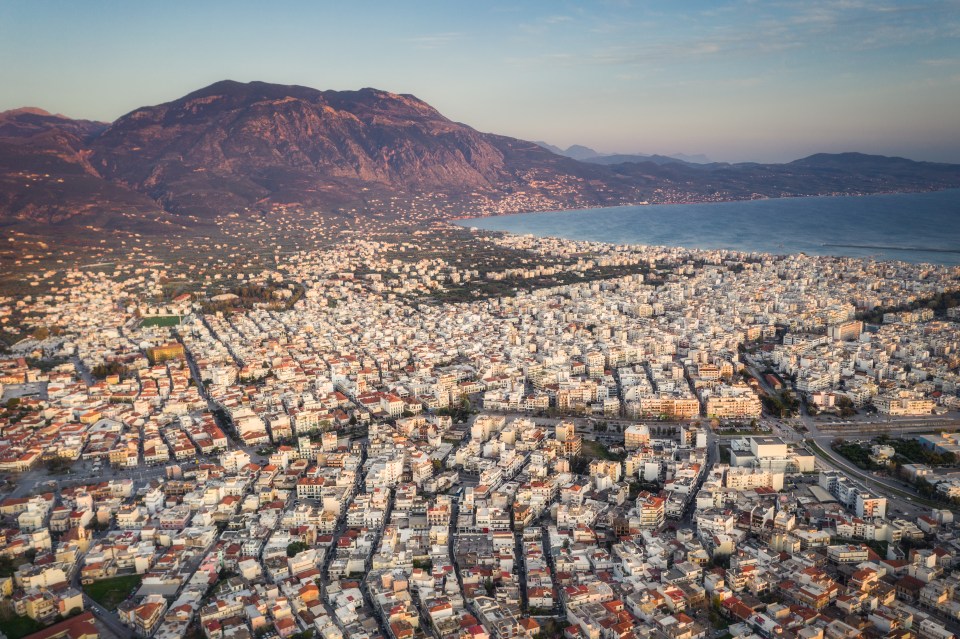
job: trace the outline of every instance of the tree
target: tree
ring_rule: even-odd
[[[423,560],[414,560],[412,563],[413,568],[428,571],[432,571],[433,564],[431,559],[427,559]]]
[[[304,551],[309,549],[309,545],[303,542],[296,541],[298,542],[293,542],[288,545],[286,551],[287,556],[291,558]]]
[[[857,411],[856,410],[851,399],[845,395],[838,395],[836,402],[836,406],[838,409],[841,417],[849,417],[855,415]]]
[[[98,379],[104,379],[111,375],[117,375],[122,378],[129,375],[129,370],[121,363],[117,361],[100,363],[91,370],[91,374]]]
[[[2,556],[0,559],[0,577],[12,577],[17,569],[14,561],[8,556]]]
[[[541,626],[540,631],[535,636],[535,638],[544,639],[557,639],[563,635],[563,627],[558,623],[556,619],[550,618],[545,621]]]
[[[52,458],[45,463],[48,472],[55,474],[61,474],[66,472],[70,467],[72,463],[68,460],[59,456]]]
[[[488,596],[492,597],[494,593],[494,585],[491,579],[489,577],[484,580],[484,584],[483,584]]]

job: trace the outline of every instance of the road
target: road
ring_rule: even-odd
[[[772,433],[790,442],[807,444],[816,457],[816,467],[822,470],[839,470],[870,492],[886,498],[889,512],[906,517],[912,517],[922,513],[929,508],[916,501],[922,498],[913,487],[893,479],[880,476],[861,469],[832,449],[832,442],[838,437],[872,437],[881,432],[902,435],[906,432],[929,432],[938,428],[960,428],[960,420],[936,416],[874,419],[853,419],[824,422],[813,419],[802,406],[799,416],[789,420],[769,419],[763,421],[772,427]],[[765,378],[758,374],[756,362],[747,357],[747,368],[766,392],[772,392]],[[801,425],[807,432],[802,436],[796,429]]]
[[[116,469],[107,465],[95,471],[90,460],[82,460],[75,463],[67,474],[52,475],[42,466],[16,476],[17,486],[7,496],[17,498],[50,491],[59,494],[60,488],[118,479],[132,479],[135,483],[135,488],[153,479],[164,477],[166,472],[165,466],[139,466],[127,469]],[[44,487],[43,483],[54,482],[50,487]]]
[[[70,585],[78,591],[81,592],[85,608],[90,610],[94,615],[108,630],[121,639],[131,639],[135,634],[129,627],[122,623],[117,615],[99,605],[83,591],[80,581],[81,569],[86,552],[78,556],[70,576]],[[93,548],[99,535],[96,533],[89,548]]]
[[[889,509],[907,516],[919,515],[928,508],[915,501],[922,498],[912,487],[892,479],[872,474],[859,468],[832,449],[832,442],[837,438],[838,434],[821,432],[819,423],[804,412],[798,419],[808,431],[804,441],[815,443],[822,453],[817,459],[826,466],[841,471],[852,478],[857,479],[867,490],[887,498]],[[876,435],[876,431],[867,432],[866,436]],[[818,452],[811,447],[812,452]]]
[[[81,459],[73,464],[68,473],[59,475],[50,475],[44,467],[40,466],[18,475],[13,475],[17,484],[13,491],[5,496],[18,498],[50,490],[59,491],[60,487],[78,485],[86,483],[108,481],[112,479],[131,479],[141,485],[158,478],[165,476],[167,463],[156,466],[146,466],[141,463],[132,468],[117,469],[112,467],[104,459],[102,468],[94,469],[92,460]],[[200,373],[190,353],[186,350],[188,367],[202,397],[207,401],[209,410],[213,411],[216,407],[208,395],[200,377]],[[262,457],[256,452],[259,447],[239,444],[228,436],[227,450],[240,449],[250,455],[252,460],[257,461]],[[73,361],[83,381],[89,386],[94,381],[90,373],[79,359],[74,356]],[[196,454],[197,459],[216,459],[221,451],[217,451],[210,455]],[[56,488],[38,488],[42,483],[55,480]],[[227,424],[223,431],[228,433],[233,429]],[[174,459],[169,464],[177,463]]]
[[[899,516],[912,517],[927,512],[928,508],[917,501],[922,498],[912,487],[892,479],[874,475],[857,467],[851,462],[832,450],[832,443],[838,436],[834,434],[820,432],[814,420],[808,415],[790,420],[782,420],[774,418],[765,418],[760,422],[769,427],[771,436],[777,436],[790,443],[806,445],[816,457],[815,466],[816,470],[837,470],[854,480],[864,489],[888,500],[888,511]],[[711,465],[719,460],[718,446],[721,440],[739,438],[740,435],[719,435],[709,428],[707,432],[708,446],[708,458]],[[804,436],[796,430],[795,425],[802,425],[808,429]],[[823,453],[818,453],[813,444]]]
[[[928,433],[943,430],[951,431],[960,430],[960,419],[929,416],[931,417],[918,417],[890,418],[878,420],[854,420],[827,422],[817,422],[811,418],[821,433],[837,436],[874,436],[880,433],[885,433],[892,436],[901,436],[905,434]]]
[[[817,463],[822,465],[823,469],[834,469],[842,472],[868,491],[887,499],[889,512],[907,517],[914,517],[928,512],[930,508],[918,502],[922,497],[909,487],[867,472],[860,469],[833,450],[828,442],[815,441],[820,451],[810,448],[817,456]]]
[[[83,598],[85,604],[98,620],[102,623],[114,634],[122,639],[132,639],[135,635],[131,628],[122,623],[116,615],[100,606],[84,593]]]

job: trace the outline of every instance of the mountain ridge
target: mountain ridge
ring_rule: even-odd
[[[479,131],[450,119],[416,96],[368,88],[350,91],[317,90],[306,86],[223,80],[161,104],[136,108],[111,123],[75,120],[31,107],[0,113],[0,226],[87,225],[92,220],[105,227],[151,228],[157,224],[201,225],[223,214],[291,207],[334,215],[341,209],[371,215],[387,200],[431,196],[446,203],[437,217],[451,217],[461,211],[484,214],[653,202],[710,201],[805,195],[939,189],[960,186],[960,166],[860,154],[816,154],[785,164],[695,164],[663,156],[591,156],[593,149],[573,147],[586,162],[555,153],[542,144]]]
[[[716,164],[704,155],[700,154],[694,156],[679,153],[670,155],[635,153],[611,153],[599,152],[589,147],[577,144],[571,145],[566,150],[543,141],[537,141],[536,144],[554,153],[581,161],[602,164],[613,164],[629,162],[646,162],[650,161],[660,164],[675,162],[695,165]]]

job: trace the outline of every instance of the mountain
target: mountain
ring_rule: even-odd
[[[477,192],[494,197],[531,185],[521,173],[540,171],[547,180],[556,172],[577,172],[576,164],[527,142],[480,132],[450,120],[416,97],[369,89],[354,91],[321,91],[305,87],[223,81],[166,104],[138,109],[116,121],[91,142],[91,164],[101,175],[146,194],[168,211],[204,215],[250,207],[278,204],[325,208],[352,205],[364,189],[379,197],[403,192],[442,192],[454,198]]]
[[[125,221],[121,211],[138,213],[161,212],[160,207],[144,195],[105,179],[89,162],[91,152],[89,143],[110,125],[103,123],[71,119],[35,108],[26,108],[0,113],[0,223],[49,225],[73,221],[91,222],[112,227],[124,226]],[[139,220],[133,225],[143,227],[143,221]]]
[[[70,119],[33,108],[0,113],[0,225],[28,226],[39,233],[51,228],[127,229],[146,232],[212,225],[219,215],[267,212],[279,206],[319,212],[327,217],[383,214],[386,202],[409,202],[417,196],[443,204],[428,209],[432,216],[617,205],[639,202],[710,201],[782,196],[934,189],[960,186],[960,166],[856,154],[816,155],[786,164],[693,164],[662,156],[600,156],[590,148],[574,146],[559,154],[535,143],[482,132],[447,118],[419,98],[367,88],[356,91],[322,91],[306,87],[222,81],[163,104],[139,108],[109,124]]]
[[[72,134],[79,139],[88,139],[96,136],[108,127],[110,123],[106,123],[84,120],[74,120],[62,115],[54,115],[42,109],[30,107],[0,112],[0,138],[7,139],[26,139],[53,129]]]
[[[695,164],[710,164],[714,162],[704,154],[689,155],[681,153],[676,153],[668,156],[685,162]]]
[[[670,156],[657,155],[627,154],[614,154],[610,155],[600,155],[584,160],[588,162],[606,165],[629,163],[643,163],[647,162],[660,165],[671,164],[685,164],[693,166],[699,166],[699,164],[689,162]]]
[[[565,150],[545,142],[539,140],[536,144],[554,153],[582,161],[600,164],[616,164],[628,162],[652,162],[656,164],[665,164],[679,162],[690,164],[712,164],[711,160],[702,154],[691,156],[683,154],[676,154],[671,156],[640,154],[611,154],[601,153],[583,145],[572,145]]]
[[[588,147],[580,145],[573,145],[566,149],[566,151],[562,154],[573,159],[584,161],[595,158],[601,155],[596,151]]]
[[[606,165],[626,163],[638,163],[651,162],[658,165],[671,164],[684,164],[696,167],[701,166],[721,163],[713,163],[704,155],[689,156],[682,154],[668,156],[656,154],[649,155],[645,154],[598,154],[583,161]]]
[[[240,209],[271,197],[313,204],[319,197],[303,197],[312,189],[326,189],[334,199],[369,184],[406,188],[431,188],[453,183],[468,188],[484,187],[503,178],[502,154],[478,134],[447,120],[429,106],[410,96],[396,96],[369,89],[353,92],[323,92],[304,87],[220,82],[172,102],[136,110],[118,120],[92,143],[92,164],[106,175],[147,194],[170,211],[209,213],[228,208]]]
[[[556,154],[571,158],[577,160],[583,161],[602,156],[601,154],[591,148],[581,145],[573,145],[564,150],[558,147],[542,141],[537,141],[536,144]]]
[[[565,151],[559,147],[556,146],[543,141],[536,141],[535,144],[554,153],[558,155],[565,155]]]

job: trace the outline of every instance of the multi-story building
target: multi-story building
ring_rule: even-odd
[[[636,508],[638,512],[641,527],[656,529],[663,525],[665,518],[665,504],[666,500],[662,497],[643,491],[638,496],[636,500]]]
[[[556,438],[561,446],[561,451],[564,457],[575,457],[580,455],[582,446],[582,437],[575,432],[576,428],[574,423],[570,422],[562,422],[556,425]]]

